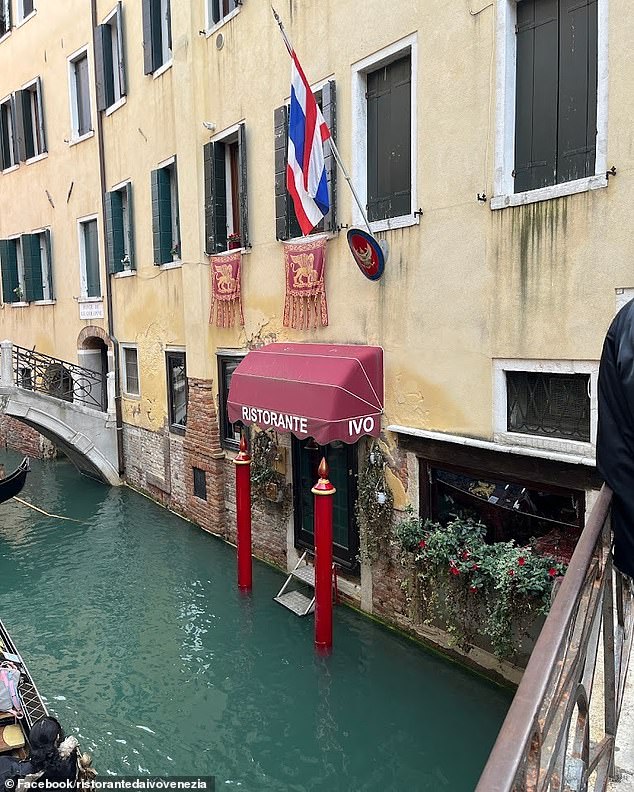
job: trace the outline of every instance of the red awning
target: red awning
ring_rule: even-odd
[[[323,446],[336,439],[352,444],[364,435],[379,437],[383,407],[383,351],[380,347],[362,346],[291,343],[273,343],[249,352],[233,373],[228,396],[228,415],[231,422],[255,423],[262,428],[291,433],[300,438],[312,437]]]

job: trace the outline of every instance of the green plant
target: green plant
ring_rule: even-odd
[[[565,572],[565,566],[549,556],[542,556],[535,549],[534,543],[521,547],[513,542],[487,544],[485,540],[486,530],[483,525],[470,519],[455,518],[445,525],[429,522],[424,523],[411,512],[396,529],[396,539],[403,553],[413,552],[428,622],[433,618],[443,620],[455,644],[466,650],[472,646],[478,634],[487,635],[494,653],[500,658],[513,656],[517,649],[513,630],[525,616],[543,614],[549,610],[553,579]]]
[[[358,479],[358,493],[356,505],[356,514],[363,539],[362,544],[362,555],[364,561],[375,562],[386,547],[389,539],[393,515],[393,495],[386,481],[385,475],[386,459],[376,443],[372,447],[367,459],[366,464]]]
[[[284,476],[276,470],[275,465],[278,455],[278,449],[276,441],[272,433],[265,431],[259,431],[254,434],[251,453],[252,460],[251,467],[251,489],[253,498],[260,501],[271,500],[266,491],[270,492],[270,485],[275,485],[280,492],[284,492],[286,488],[286,482]]]

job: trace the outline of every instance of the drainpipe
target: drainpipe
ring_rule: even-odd
[[[108,334],[113,346],[114,353],[115,407],[116,432],[118,467],[118,472],[121,477],[125,470],[125,463],[123,447],[123,428],[121,398],[120,365],[120,352],[119,343],[114,332],[113,303],[111,277],[106,262],[105,266],[107,310]],[[99,165],[101,200],[101,214],[105,240],[106,218],[105,202],[106,184],[102,113],[97,109],[96,116],[96,125]],[[96,74],[96,57],[94,33],[97,26],[97,11],[96,0],[91,0],[92,43],[93,47],[93,74]]]

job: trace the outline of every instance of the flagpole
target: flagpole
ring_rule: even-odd
[[[362,204],[358,195],[352,183],[350,175],[344,165],[337,147],[331,135],[328,139],[332,152],[337,164],[341,170],[350,188],[355,201],[359,209],[364,222],[370,234],[372,233],[365,209]],[[293,48],[284,28],[283,24],[279,16],[271,3],[271,10],[278,25],[285,44],[289,54],[293,54]]]

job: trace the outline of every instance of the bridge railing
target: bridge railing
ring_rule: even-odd
[[[613,567],[611,556],[610,510],[612,491],[604,485],[586,524],[498,737],[475,792],[546,792],[550,790],[586,791],[591,776],[595,792],[603,792],[614,773],[614,747],[632,641],[633,609],[631,582]],[[599,673],[599,643],[602,634],[603,642],[603,674]],[[590,726],[590,706],[594,702],[592,733]],[[596,710],[599,706],[602,716],[596,724]]]
[[[40,392],[56,398],[102,411],[107,411],[107,391],[106,378],[103,374],[69,362],[12,344],[11,348],[12,368],[11,376],[14,385],[23,389]],[[2,347],[3,356],[9,351],[7,342],[3,342]],[[8,368],[3,360],[3,380],[8,372]]]

